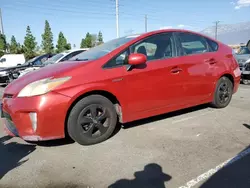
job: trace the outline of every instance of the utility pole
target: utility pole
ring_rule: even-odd
[[[221,21],[216,21],[215,24],[215,39],[217,39],[218,33],[218,25],[220,22]]]
[[[119,37],[119,4],[118,0],[116,0],[116,33],[118,39]]]
[[[145,15],[145,32],[147,32],[147,15]]]
[[[1,7],[0,9],[0,34],[4,34],[3,25],[2,16]]]

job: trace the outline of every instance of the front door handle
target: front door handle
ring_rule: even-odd
[[[182,69],[178,67],[175,67],[171,69],[171,73],[173,74],[177,74],[181,72],[182,70]]]

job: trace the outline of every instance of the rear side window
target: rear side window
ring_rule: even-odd
[[[178,36],[181,45],[182,51],[182,55],[203,54],[202,53],[210,52],[209,51],[208,46],[206,41],[204,37],[197,35],[189,33],[179,33],[179,38]]]
[[[215,42],[209,39],[206,39],[210,47],[210,51],[217,51],[218,49],[218,44]]]

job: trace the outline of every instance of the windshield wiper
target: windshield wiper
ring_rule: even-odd
[[[71,61],[88,61],[90,59],[85,58],[87,59],[81,59],[77,58]]]

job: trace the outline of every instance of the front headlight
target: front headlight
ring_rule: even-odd
[[[7,72],[8,71],[0,71],[0,76],[4,76],[8,75]]]
[[[70,79],[72,77],[63,77],[61,78],[48,78],[36,81],[31,83],[26,86],[19,92],[18,97],[28,97],[32,96],[41,95],[47,93],[57,87],[61,85]]]

